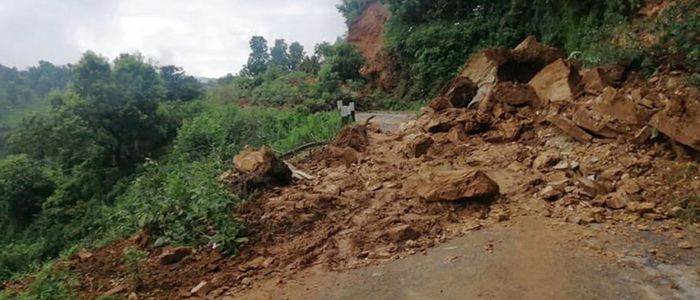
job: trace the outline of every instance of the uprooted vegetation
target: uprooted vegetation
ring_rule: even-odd
[[[267,149],[245,149],[231,164],[224,181],[232,185],[263,182],[267,188],[235,212],[247,230],[247,244],[235,257],[226,257],[218,248],[209,246],[187,251],[148,244],[139,244],[151,254],[144,263],[142,288],[137,295],[170,298],[235,296],[237,292],[264,278],[286,278],[308,267],[320,265],[332,270],[342,270],[397,259],[422,251],[451,238],[520,215],[537,214],[581,225],[594,223],[651,228],[677,225],[676,216],[683,222],[696,221],[698,180],[697,168],[688,167],[698,145],[694,135],[683,134],[699,128],[693,108],[698,99],[696,88],[688,87],[672,72],[646,78],[635,73],[619,72],[619,65],[581,71],[575,61],[548,55],[553,50],[530,37],[514,49],[488,49],[472,56],[459,76],[437,96],[418,119],[402,126],[398,133],[384,133],[369,123],[346,128],[334,143],[308,153],[306,157],[282,163]],[[128,269],[113,260],[120,250],[140,243],[143,234],[126,241],[73,256],[71,262],[81,275],[82,297],[126,293]],[[533,59],[545,62],[538,70],[533,70]],[[526,75],[518,75],[521,67]]]

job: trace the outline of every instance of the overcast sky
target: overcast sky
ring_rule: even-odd
[[[252,35],[263,35],[272,44],[275,38],[301,42],[309,52],[315,44],[322,41],[333,41],[346,31],[343,18],[334,7],[339,0],[0,0],[0,64],[22,68],[35,64],[42,59],[57,64],[75,63],[84,51],[93,50],[112,59],[122,52],[137,50],[162,65],[173,64],[184,67],[188,73],[200,76],[215,77],[238,72],[247,59],[249,53],[248,42]]]

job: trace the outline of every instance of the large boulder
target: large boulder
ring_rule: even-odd
[[[603,88],[602,94],[594,99],[583,103],[579,105],[574,112],[573,117],[573,121],[579,126],[597,135],[609,138],[615,138],[622,136],[632,139],[648,122],[653,112],[652,109],[640,104],[642,101],[641,96],[633,97],[634,91],[630,94],[623,93],[611,87]]]
[[[270,185],[279,186],[288,184],[292,178],[292,172],[284,162],[278,159],[268,147],[264,146],[257,150],[247,145],[245,149],[235,156],[233,160],[234,167],[237,172],[236,182],[245,186],[245,187],[252,188]]]
[[[493,48],[483,50],[471,56],[459,76],[469,78],[479,88],[476,94],[473,98],[472,102],[480,102],[486,98],[490,91],[497,82],[499,82],[499,74],[502,66],[512,59],[512,56],[509,49],[501,48]]]
[[[535,106],[540,106],[540,100],[532,87],[528,84],[515,82],[501,82],[496,85],[491,92],[491,100],[497,103],[507,104],[513,106],[524,106],[528,105]]]
[[[499,195],[499,186],[482,171],[454,170],[456,171],[437,171],[429,172],[413,179],[415,184],[409,184],[410,188],[419,196],[423,199],[429,202],[471,200],[491,200]]]
[[[613,81],[607,72],[602,68],[596,67],[585,72],[581,80],[582,85],[584,90],[588,93],[594,94],[598,94],[602,93],[605,88],[612,86]]]
[[[571,100],[579,90],[580,76],[575,66],[564,59],[559,59],[547,66],[538,73],[530,80],[530,84],[534,89],[541,100],[549,102],[557,102]]]
[[[556,48],[550,47],[540,43],[537,40],[534,36],[529,36],[513,49],[512,53],[515,60],[521,62],[526,62],[534,64],[539,64],[541,68],[552,63],[557,60],[565,57],[564,52]]]
[[[661,132],[677,142],[683,144],[700,152],[700,94],[697,90],[693,90],[690,94],[685,97],[675,97],[668,101],[665,109],[652,117],[650,124]]]

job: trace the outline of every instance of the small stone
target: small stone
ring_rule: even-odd
[[[158,260],[161,265],[167,265],[176,263],[180,261],[185,257],[191,254],[194,251],[188,247],[178,247],[176,248],[168,248],[164,250],[162,254],[158,258]]]
[[[400,224],[389,229],[385,232],[383,236],[392,242],[396,243],[408,240],[413,240],[419,237],[419,233],[408,224]]]
[[[611,197],[605,200],[607,201],[605,202],[606,206],[612,209],[624,209],[627,205],[624,200],[617,197]]]
[[[252,283],[252,279],[250,277],[246,277],[242,279],[241,282],[242,285],[248,286]]]
[[[504,222],[509,220],[510,218],[510,217],[507,213],[503,212],[498,212],[496,215],[496,220],[499,222]]]
[[[190,294],[192,295],[196,295],[200,297],[204,297],[212,290],[212,286],[206,281],[201,281],[200,283],[190,290]]]
[[[552,169],[557,170],[566,170],[570,168],[570,164],[569,163],[565,161],[564,161],[559,162],[559,163],[552,167]]]
[[[536,169],[542,169],[547,168],[553,166],[558,163],[561,159],[560,155],[557,153],[552,151],[548,151],[548,152],[543,153],[534,160],[533,164],[533,168]]]
[[[552,201],[556,200],[562,196],[562,193],[553,187],[548,185],[540,191],[540,194],[543,199],[547,200]]]
[[[683,242],[678,243],[678,248],[689,250],[694,248],[692,244],[690,244],[690,242],[685,241]]]

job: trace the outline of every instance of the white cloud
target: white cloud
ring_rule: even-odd
[[[50,1],[46,0],[0,0],[0,38],[10,47],[0,47],[0,64],[22,67],[34,64],[41,59],[60,64],[75,62],[83,51],[92,50],[112,58],[125,51],[138,51],[162,64],[175,64],[183,67],[190,73],[202,76],[215,77],[237,72],[245,62],[249,53],[248,42],[252,35],[263,35],[272,43],[274,39],[283,38],[290,42],[299,40],[310,52],[316,43],[323,41],[333,41],[346,31],[343,19],[335,7],[337,1],[319,0],[152,0],[148,1],[138,0],[101,1],[79,0]]]

